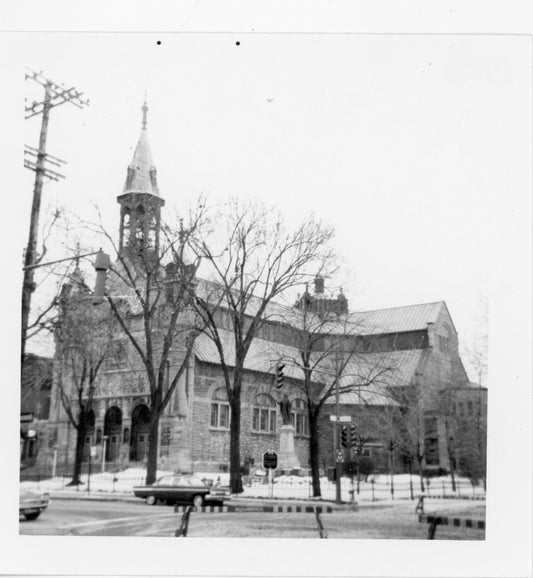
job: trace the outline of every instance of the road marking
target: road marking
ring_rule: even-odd
[[[62,529],[66,529],[91,526],[104,524],[111,524],[119,522],[123,522],[132,521],[142,522],[148,518],[151,519],[156,520],[160,518],[176,518],[176,514],[153,514],[151,515],[135,516],[131,517],[119,518],[111,518],[103,520],[96,520],[88,522],[78,523],[61,526]]]

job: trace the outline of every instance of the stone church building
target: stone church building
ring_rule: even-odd
[[[319,315],[326,310],[346,314],[357,331],[353,344],[358,352],[352,363],[357,374],[357,364],[379,369],[387,368],[387,380],[369,391],[342,394],[339,400],[340,414],[353,416],[353,423],[362,423],[361,412],[370,415],[393,403],[383,393],[385,387],[419,386],[424,392],[425,439],[429,449],[425,466],[445,469],[449,467],[448,435],[438,409],[439,391],[454,388],[461,390],[468,399],[471,387],[458,351],[458,334],[444,301],[366,312],[350,312],[344,294],[327,295],[323,279],[317,277],[313,291],[302,296],[310,312]],[[227,471],[229,460],[229,430],[230,410],[216,347],[207,336],[201,335],[195,340],[193,353],[160,422],[159,469],[188,471]],[[125,335],[117,335],[110,355],[100,373],[100,381],[91,408],[85,440],[85,457],[93,447],[94,460],[116,468],[142,465],[146,460],[149,432],[149,388],[137,354]],[[241,457],[245,471],[260,466],[265,451],[279,451],[282,422],[279,401],[275,385],[277,362],[297,357],[298,350],[283,338],[279,323],[268,322],[254,340],[245,362],[244,389],[242,397]],[[164,200],[158,189],[156,168],[152,159],[147,134],[147,108],[144,104],[141,134],[129,166],[123,191],[117,197],[119,208],[119,250],[159,250],[159,231]],[[68,373],[59,347],[54,360],[54,377],[47,430],[41,435],[39,457],[42,464],[50,464],[54,453],[58,464],[73,464],[76,432],[70,423],[60,400],[59,382],[68,388]],[[305,400],[299,387],[301,374],[286,361],[283,391],[289,396],[296,468],[308,469],[309,433]],[[336,409],[334,396],[325,405],[320,425],[321,467],[334,466],[332,416]],[[374,459],[378,467],[386,467],[386,442],[374,432],[363,454]],[[293,308],[273,304],[268,316],[297,317],[302,307],[301,299]],[[87,290],[80,272],[76,270],[66,284],[66,295]],[[220,331],[231,364],[232,350],[231,331],[221,326]],[[170,367],[181,363],[183,353],[178,346],[169,361]],[[132,323],[140,323],[132,310]]]

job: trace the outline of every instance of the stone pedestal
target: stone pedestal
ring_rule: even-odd
[[[278,461],[278,470],[285,470],[300,469],[300,463],[295,453],[294,444],[294,427],[291,425],[282,425],[280,429],[280,445]]]

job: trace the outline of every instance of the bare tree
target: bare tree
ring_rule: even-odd
[[[334,307],[317,312],[309,310],[311,300],[306,291],[298,304],[300,310],[293,311],[286,323],[291,329],[286,332],[294,353],[288,353],[286,348],[278,350],[280,359],[297,370],[298,378],[293,384],[294,388],[301,391],[306,403],[309,426],[309,457],[312,481],[313,496],[321,497],[319,463],[319,423],[322,410],[326,404],[331,404],[337,396],[358,393],[358,403],[365,404],[365,393],[375,395],[380,387],[387,384],[395,368],[386,355],[380,357],[361,353],[358,339],[359,327],[342,308]]]
[[[394,386],[389,389],[392,399],[396,401],[400,408],[399,438],[398,443],[403,453],[408,456],[411,461],[416,463],[420,481],[420,488],[423,493],[425,489],[423,475],[423,467],[426,448],[425,443],[424,412],[424,397],[421,385],[417,377],[414,384],[402,386]]]
[[[374,416],[375,421],[374,425],[377,431],[377,436],[384,444],[387,454],[387,463],[392,486],[394,482],[394,476],[396,472],[396,460],[398,453],[402,448],[402,438],[400,425],[401,421],[401,414],[400,409],[393,399],[390,399],[388,403],[382,405]]]
[[[100,224],[99,229],[115,249],[116,259],[110,270],[110,280],[106,299],[117,322],[119,330],[127,337],[146,374],[149,390],[149,403],[150,415],[146,483],[151,484],[156,480],[157,472],[160,418],[171,400],[179,380],[189,363],[197,333],[197,317],[191,307],[196,284],[195,277],[199,259],[189,260],[188,247],[191,236],[196,233],[202,218],[202,210],[191,216],[187,228],[163,226],[164,238],[160,245],[160,250],[118,250],[112,238]]]
[[[357,487],[356,489],[358,495],[360,491],[361,469],[361,463],[364,455],[364,451],[369,443],[377,440],[376,433],[376,426],[375,417],[368,407],[367,411],[362,413],[356,419],[355,425],[351,427],[350,438],[351,450],[355,459],[355,465],[354,472],[356,476]],[[353,473],[352,478],[353,481]]]
[[[249,204],[241,205],[233,200],[219,212],[216,219],[216,232],[196,238],[195,252],[209,268],[212,284],[206,284],[204,293],[198,292],[195,302],[195,308],[205,325],[204,333],[213,341],[218,353],[231,411],[230,428],[230,485],[233,493],[242,493],[240,454],[241,402],[244,363],[252,342],[268,318],[268,307],[271,302],[293,288],[303,283],[311,271],[320,272],[331,263],[332,253],[329,244],[334,232],[313,218],[307,220],[293,231],[288,231],[279,215],[258,205]],[[231,331],[233,353],[229,352],[219,328],[225,326]]]
[[[42,332],[48,332],[52,330],[57,317],[57,312],[56,308],[58,292],[49,291],[48,282],[51,277],[59,276],[61,280],[58,287],[62,284],[66,273],[64,264],[55,264],[42,269],[49,253],[49,245],[58,227],[63,226],[63,213],[60,208],[56,208],[53,213],[48,216],[41,233],[41,245],[35,261],[31,267],[37,270],[37,278],[34,282],[32,292],[39,289],[37,302],[32,311],[28,311],[27,326],[22,328],[21,341],[21,358],[23,364],[27,342]]]
[[[438,415],[442,418],[444,428],[449,469],[451,477],[452,486],[452,490],[456,492],[456,484],[455,475],[457,463],[457,457],[456,453],[457,443],[457,437],[459,433],[457,427],[457,418],[455,410],[458,399],[457,392],[460,388],[447,387],[440,391],[437,407]]]
[[[106,359],[110,353],[114,330],[113,318],[108,308],[94,308],[91,303],[91,293],[80,277],[76,287],[71,283],[64,284],[59,303],[59,315],[54,327],[56,347],[63,362],[63,371],[58,383],[61,402],[70,422],[76,431],[76,448],[72,479],[68,485],[77,485],[81,483],[80,477],[84,446],[92,403],[98,388],[101,370]]]
[[[451,448],[457,469],[475,484],[481,479],[486,489],[486,477],[487,429],[487,420],[486,389],[479,385],[475,384],[467,388],[460,388],[451,409],[448,419],[451,442]]]

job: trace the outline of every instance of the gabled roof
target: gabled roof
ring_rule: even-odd
[[[411,331],[427,329],[428,323],[435,323],[443,307],[447,308],[444,301],[437,302],[404,306],[392,308],[367,311],[358,311],[350,313],[347,318],[347,324],[343,323],[346,318],[340,317],[338,322],[333,322],[321,325],[325,331],[334,333],[336,324],[343,333],[352,333],[356,335],[372,335]],[[273,301],[266,308],[264,318],[269,320],[302,328],[304,316],[303,310]],[[199,288],[205,298],[211,292],[216,293],[216,283],[202,279],[199,283]],[[261,303],[261,299],[252,296],[248,301],[246,312],[251,316],[255,315]],[[312,328],[314,313],[307,312],[307,318]]]
[[[386,403],[394,405],[394,401],[386,396],[387,387],[410,385],[424,350],[399,351],[355,355],[345,368],[344,374],[339,383],[341,387],[356,385],[364,385],[371,381],[371,385],[363,387],[357,393],[344,393],[340,395],[340,404],[364,403],[378,405]],[[276,365],[279,360],[285,363],[284,374],[291,379],[302,380],[302,370],[290,361],[298,359],[298,352],[297,348],[257,338],[252,341],[243,369],[274,375]],[[195,355],[199,361],[216,365],[220,364],[219,353],[213,341],[203,333],[195,340]],[[227,366],[233,367],[235,362],[235,350],[232,332],[220,329]],[[327,383],[332,377],[333,368],[315,372],[316,379]],[[334,396],[325,403],[331,404],[335,402]]]
[[[357,333],[367,335],[412,331],[426,329],[428,323],[435,323],[442,308],[446,304],[442,301],[437,302],[376,310],[356,312],[350,314],[350,321],[357,325]]]
[[[277,362],[282,358],[295,358],[298,352],[295,348],[259,338],[255,338],[252,342],[244,364],[245,370],[267,373],[274,373]],[[200,334],[195,341],[195,353],[198,360],[207,363],[219,365],[220,361],[219,352],[213,341],[206,334]],[[230,331],[219,329],[219,334],[222,340],[225,360],[228,366],[234,367],[235,361],[235,348],[233,335]],[[287,364],[284,370],[285,376],[297,379],[301,379],[301,371],[296,367]]]
[[[358,390],[347,393],[341,393],[339,397],[339,404],[359,404],[363,403],[377,405],[384,404],[391,405],[397,405],[387,394],[387,388],[410,385],[423,355],[425,354],[424,350],[404,350],[399,351],[365,354],[358,356],[348,368],[346,374],[340,381],[340,387],[353,384],[363,386]],[[370,387],[363,385],[370,377],[373,381]],[[325,402],[330,405],[335,403],[335,399],[331,398]],[[353,376],[350,372],[357,372]]]

